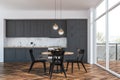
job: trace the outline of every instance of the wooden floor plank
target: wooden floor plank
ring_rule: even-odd
[[[47,63],[47,73],[45,76],[43,72],[43,67],[42,63],[39,63],[35,64],[31,72],[29,73],[27,72],[29,68],[30,63],[0,63],[0,80],[50,80],[49,77],[48,71],[49,69],[49,63]],[[60,72],[59,74],[53,73],[53,75],[52,80],[120,80],[120,79],[116,77],[104,70],[100,68],[95,65],[85,64],[86,67],[88,72],[86,73],[81,65],[80,66],[80,72],[79,70],[76,64],[74,66],[74,71],[72,75],[71,70],[71,66],[70,64],[67,72],[67,78],[65,78],[63,73],[61,74]],[[66,67],[66,62],[65,65]]]

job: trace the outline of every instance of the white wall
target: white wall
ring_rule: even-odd
[[[56,19],[54,18],[58,19],[62,19],[60,18],[65,19],[77,19],[75,18],[79,19],[83,19],[86,18],[84,19],[88,18],[88,10],[78,10],[80,11],[76,10],[69,10],[63,11],[65,10],[59,11],[61,10],[56,10],[56,18],[55,15],[55,11],[53,10],[39,10],[41,11],[33,10],[13,10],[1,9],[0,7],[0,14],[2,18],[9,19],[19,19],[17,18],[22,19]]]
[[[88,29],[88,51],[89,55],[88,53],[88,59],[90,64],[94,64],[95,62],[94,63],[95,59],[95,54],[94,56],[95,51],[94,53],[95,50],[94,41],[95,43],[94,39],[95,41],[94,37],[95,33],[94,28],[95,30],[94,25],[94,16],[95,16],[94,12],[94,8],[90,8],[89,11],[89,17],[88,26],[89,24]]]
[[[4,58],[4,50],[3,52],[4,46],[4,39],[6,38],[5,35],[5,28],[4,19],[55,19],[55,13],[55,12],[51,10],[43,11],[38,11],[32,10],[34,11],[20,10],[8,10],[0,9],[0,62],[3,62]],[[57,11],[57,16],[56,18],[59,19],[89,19],[89,14],[88,10],[83,10],[77,11],[73,10],[75,11],[62,11],[62,14],[60,14],[60,11]]]
[[[3,49],[4,45],[4,40],[3,42],[4,38],[4,33],[3,29],[4,31],[3,27],[3,23],[4,25],[2,18],[0,18],[0,62],[3,62],[3,56],[4,58],[3,54],[4,56],[4,50],[3,52],[4,47]]]

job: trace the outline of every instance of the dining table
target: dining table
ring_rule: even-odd
[[[48,58],[49,60],[52,59],[52,52],[50,51],[46,51],[41,53],[43,55],[48,55]],[[64,55],[73,55],[74,53],[75,52],[66,51],[65,50]],[[55,70],[55,73],[58,73],[62,71],[58,70],[58,66],[57,65],[57,70]]]
[[[43,52],[40,54],[45,55],[51,55],[53,54],[49,51],[45,51],[47,52]],[[73,52],[65,51],[64,55],[73,55],[75,53]]]

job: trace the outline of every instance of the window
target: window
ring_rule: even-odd
[[[101,14],[105,12],[105,0],[103,0],[101,4],[96,8],[96,18],[100,16]]]
[[[106,29],[105,24],[105,16],[103,16],[103,17],[96,21],[96,39],[97,43],[105,43],[105,27]]]
[[[114,43],[114,42],[117,43],[115,42],[120,43],[120,6],[117,7],[108,13],[109,15],[109,42]]]
[[[120,2],[120,0],[109,0],[108,2],[109,8],[110,8],[119,2]]]
[[[120,61],[120,0],[103,0],[100,5],[99,4],[96,8],[96,17],[95,21],[96,25],[96,52],[97,64],[101,65],[103,67],[110,72],[114,74],[115,74],[119,75],[118,77],[120,77],[120,73],[119,65]]]
[[[106,27],[105,22],[105,16],[102,17],[98,20],[96,22],[96,43],[97,41],[96,45],[97,49],[96,47],[97,57],[97,63],[105,67],[106,65],[106,46],[105,41],[106,43],[105,38],[105,27],[106,29],[105,25]]]

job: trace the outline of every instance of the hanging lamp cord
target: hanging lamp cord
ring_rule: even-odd
[[[60,0],[60,17],[62,20],[62,0]]]
[[[55,1],[55,20],[56,18],[56,0]]]

